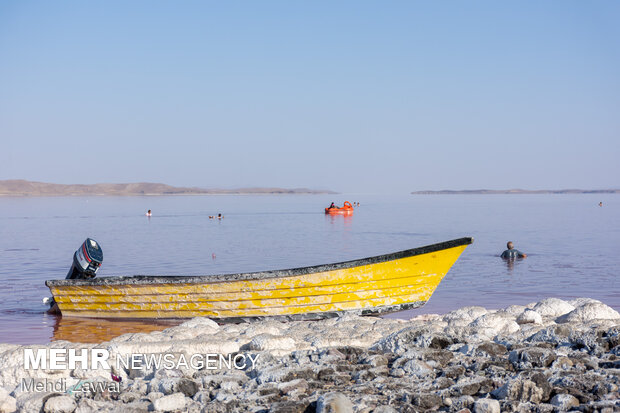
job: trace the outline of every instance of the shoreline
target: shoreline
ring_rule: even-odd
[[[410,320],[349,316],[318,321],[280,322],[275,321],[222,325],[205,318],[196,318],[162,331],[126,334],[100,344],[85,344],[57,341],[44,345],[0,344],[0,411],[145,411],[185,411],[326,412],[337,407],[343,412],[444,411],[448,412],[551,411],[617,411],[620,407],[620,314],[598,300],[583,298],[566,301],[554,297],[524,306],[514,305],[498,310],[488,310],[481,307],[465,307],[443,315],[429,314],[417,316]],[[105,349],[109,353],[110,368],[25,368],[26,349],[49,351]],[[240,367],[178,364],[180,360],[209,354],[255,361]],[[114,363],[139,354],[171,354],[172,368],[118,365]],[[60,383],[59,387],[33,391],[37,381],[43,386]],[[88,392],[74,390],[86,384]]]

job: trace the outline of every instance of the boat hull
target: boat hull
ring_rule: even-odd
[[[129,276],[79,280],[46,281],[63,316],[105,318],[188,318],[200,316],[232,322],[266,318],[288,320],[316,319],[337,316],[346,312],[364,315],[380,314],[418,307],[426,303],[439,283],[463,251],[473,241],[469,237],[385,255],[340,263],[294,269],[252,273],[205,276]]]
[[[354,209],[350,202],[346,201],[343,206],[344,207],[325,208],[325,213],[331,215],[349,215],[353,214]]]

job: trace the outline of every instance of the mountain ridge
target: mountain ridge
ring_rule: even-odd
[[[499,190],[480,189],[476,190],[443,190],[435,191],[427,190],[410,192],[414,195],[442,195],[465,194],[599,194],[620,193],[620,189],[600,189],[594,190],[572,189],[548,190],[535,190],[513,189]]]
[[[328,190],[317,190],[305,188],[288,188],[266,187],[227,189],[210,189],[195,187],[177,187],[160,183],[143,182],[131,183],[108,183],[86,184],[60,184],[23,180],[0,180],[0,196],[131,196],[198,195],[245,194],[336,194],[336,192]]]

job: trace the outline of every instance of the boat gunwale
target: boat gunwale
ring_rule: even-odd
[[[44,283],[49,287],[80,286],[132,285],[177,284],[220,283],[238,281],[251,281],[304,275],[352,268],[360,266],[382,263],[440,251],[461,246],[473,244],[473,237],[464,237],[434,244],[396,252],[365,258],[330,264],[326,264],[288,269],[255,272],[206,275],[183,275],[179,276],[149,275],[117,276],[88,279],[76,279],[48,280]]]

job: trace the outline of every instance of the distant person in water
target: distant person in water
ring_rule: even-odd
[[[602,207],[603,205],[603,203],[601,202],[599,202],[599,207]]]
[[[146,212],[146,216],[149,217],[153,214],[152,213],[150,209]]]
[[[512,242],[508,242],[507,245],[507,250],[506,250],[501,254],[501,258],[504,259],[510,260],[518,258],[525,258],[528,256],[527,255],[514,248],[514,246]]]
[[[218,219],[222,219],[223,217],[221,213],[219,213],[217,217]]]

